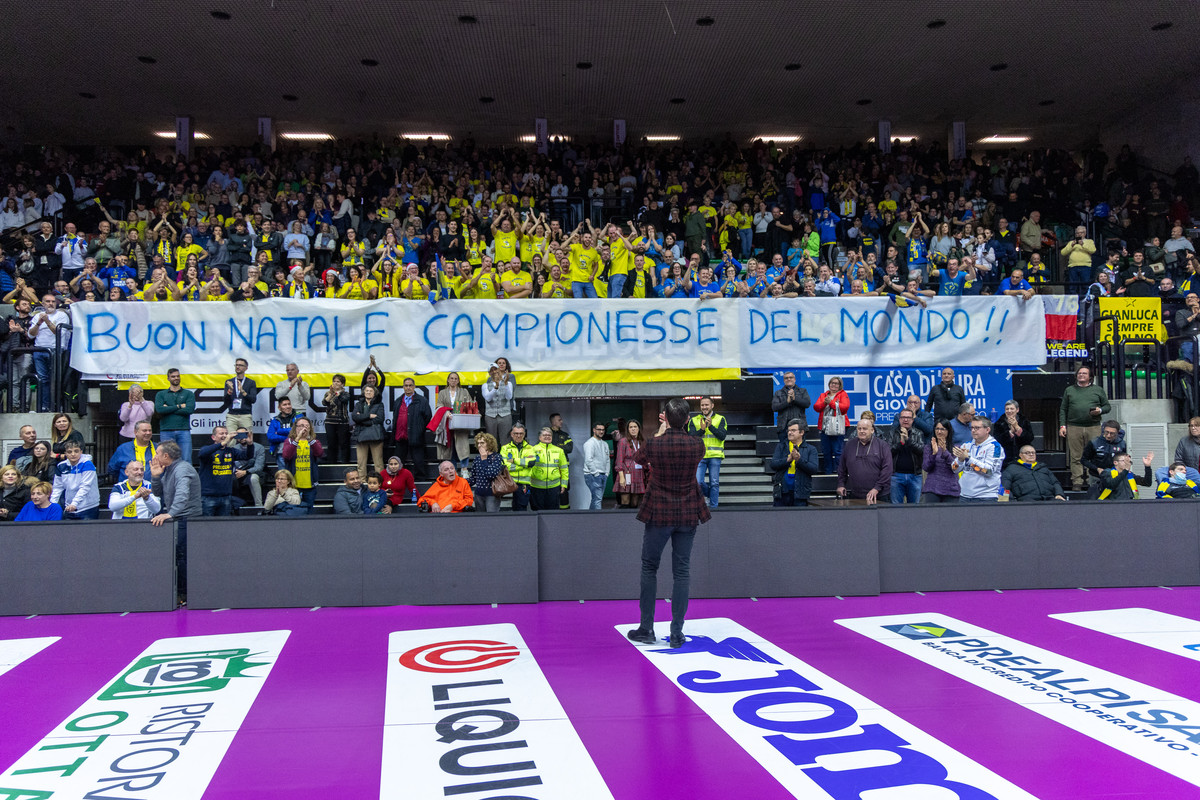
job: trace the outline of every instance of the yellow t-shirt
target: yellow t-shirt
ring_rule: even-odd
[[[417,279],[404,278],[400,280],[399,286],[400,290],[400,296],[407,297],[409,292],[411,292],[411,298],[415,300],[420,300],[427,299],[430,289],[430,285],[427,279],[418,277]]]
[[[544,259],[547,250],[546,245],[546,237],[542,236],[522,236],[520,246],[520,259],[523,263],[527,264],[531,263],[533,255],[540,254]]]
[[[621,238],[614,238],[610,243],[611,265],[609,273],[610,277],[616,275],[626,275],[632,265],[632,255]]]
[[[698,210],[705,215],[708,227],[712,228],[715,221],[718,215],[717,209],[710,205],[702,205],[697,208]]]
[[[501,282],[511,284],[514,289],[522,289],[532,285],[532,278],[528,272],[508,270],[501,275]]]
[[[365,279],[358,283],[348,282],[342,287],[337,296],[342,299],[350,299],[354,300],[369,299],[371,290],[378,290],[378,284],[373,280],[369,279]]]
[[[751,228],[753,220],[752,216],[748,214],[739,211],[733,215],[733,217],[739,230],[747,230]]]
[[[509,261],[517,255],[518,237],[519,235],[517,231],[512,231],[506,232],[498,230],[494,235],[494,262],[499,263],[504,263]]]
[[[203,292],[203,285],[198,285],[194,288],[189,288],[188,284],[181,280],[176,283],[178,290],[182,295],[182,299],[188,301],[193,301],[200,300]]]
[[[474,299],[496,299],[498,282],[495,270],[485,273],[481,270],[475,270],[478,280],[474,289]]]
[[[363,256],[365,252],[365,247],[360,241],[355,241],[353,244],[349,243],[343,244],[340,249],[343,266],[359,265],[363,265]]]
[[[630,278],[626,279],[633,282],[631,298],[645,299],[648,283],[647,277],[648,275],[648,270],[635,270],[630,273]]]
[[[203,301],[225,301],[230,300],[232,296],[232,292],[225,292],[225,293],[214,295],[210,293],[205,293],[203,297]]]
[[[206,251],[201,246],[194,244],[176,247],[175,255],[177,266],[177,272],[182,272],[186,267],[188,256],[194,253],[197,257],[198,261],[202,255],[206,255]]]
[[[570,296],[570,290],[564,283],[560,282],[547,281],[542,287],[541,296],[544,298],[556,298],[560,299]]]
[[[569,255],[570,267],[568,276],[570,281],[584,283],[589,282],[600,261],[599,253],[593,248],[586,248],[580,243],[574,243],[570,245]]]
[[[443,286],[449,288],[453,291],[456,298],[463,300],[470,299],[474,299],[474,288],[467,290],[462,289],[471,279],[460,275],[443,277]]]

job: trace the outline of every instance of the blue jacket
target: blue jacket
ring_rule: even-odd
[[[830,211],[827,219],[823,213],[815,219],[815,224],[820,235],[820,241],[822,245],[833,243],[837,242],[837,231],[836,226],[841,217]]]
[[[297,418],[298,420],[304,414],[294,413],[290,421],[285,424],[281,422],[278,416],[271,419],[266,434],[270,447],[271,453],[277,453],[282,442],[288,438],[292,426]]]
[[[812,475],[818,473],[818,458],[816,448],[807,442],[803,442],[799,448],[800,458],[796,463],[794,490],[794,499],[807,501],[812,494]],[[786,480],[788,465],[789,442],[786,440],[777,444],[769,466],[775,471],[773,482],[776,493],[786,491]]]
[[[130,441],[117,446],[107,465],[108,472],[112,477],[114,483],[124,478],[124,471],[129,462],[135,460],[136,452],[134,442]],[[145,450],[143,464],[146,469],[146,474],[149,474],[149,460],[155,456],[155,448],[152,441]]]

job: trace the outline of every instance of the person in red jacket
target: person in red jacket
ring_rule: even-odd
[[[812,407],[818,413],[820,422],[820,437],[823,454],[823,464],[822,468],[825,473],[832,473],[836,471],[841,457],[847,424],[847,417],[850,411],[850,398],[843,389],[843,381],[838,377],[829,377],[827,391],[821,394]]]
[[[388,494],[390,505],[394,507],[412,499],[415,494],[415,483],[413,475],[408,469],[404,468],[399,457],[393,456],[389,460],[384,471],[380,473],[382,487]]]

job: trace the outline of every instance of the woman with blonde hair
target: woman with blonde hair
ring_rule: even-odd
[[[150,420],[154,412],[153,402],[145,399],[143,388],[138,384],[132,384],[129,388],[128,400],[120,405],[119,416],[122,424],[118,432],[118,438],[121,443],[133,440],[137,422]]]
[[[459,373],[452,371],[447,376],[447,383],[437,394],[435,401],[437,408],[445,407],[450,409],[450,413],[459,413],[463,405],[471,400],[470,392],[461,384]],[[455,460],[460,463],[466,460],[469,454],[469,432],[464,429],[454,429],[449,431],[453,438],[453,445],[437,443],[438,461]]]
[[[28,486],[23,482],[20,473],[14,465],[7,465],[0,469],[0,521],[6,521],[13,520],[30,498],[30,491]]]
[[[475,439],[480,456],[471,467],[469,481],[474,497],[476,511],[498,512],[500,498],[492,493],[492,483],[505,467],[500,455],[497,441],[491,433],[480,432]]]
[[[264,512],[269,515],[304,515],[304,510],[299,492],[295,487],[295,478],[290,471],[283,469],[276,472],[274,476],[274,487],[268,493],[264,503]]]

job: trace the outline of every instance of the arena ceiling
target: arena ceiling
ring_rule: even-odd
[[[851,143],[874,135],[878,119],[891,119],[893,134],[945,140],[948,123],[965,119],[970,141],[993,134],[1032,136],[1031,144],[1076,146],[1095,138],[1108,122],[1197,95],[1187,82],[1200,65],[1195,4],[1176,0],[1128,2],[1043,2],[932,0],[846,2],[675,0],[433,0],[340,0],[91,0],[74,4],[11,3],[1,30],[3,103],[0,118],[8,138],[40,143],[149,143],[155,130],[172,130],[176,115],[190,115],[214,145],[254,141],[257,117],[272,117],[280,132],[325,132],[341,137],[436,133],[502,144],[533,133],[534,117],[548,118],[550,133],[611,140],[613,118],[626,119],[628,136],[734,137],[797,136],[819,144]]]

